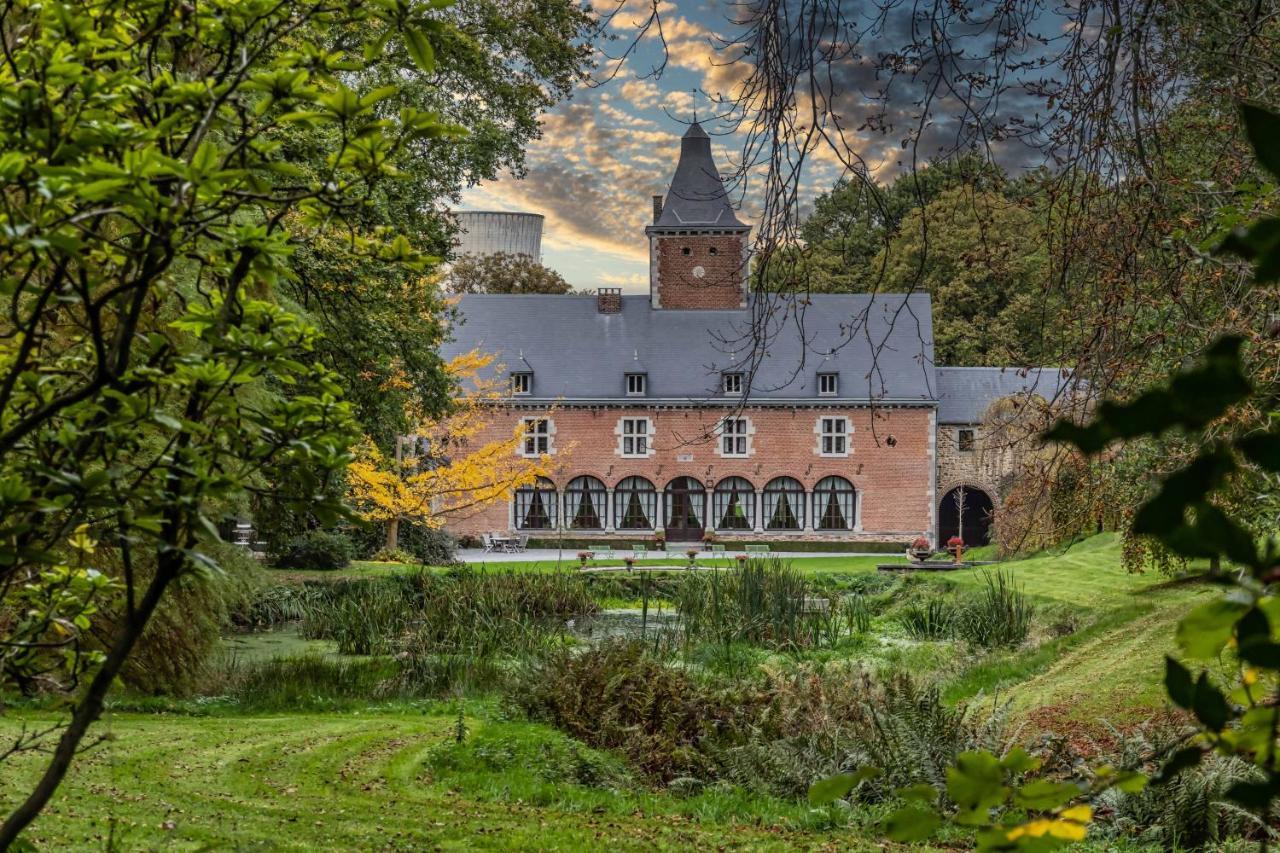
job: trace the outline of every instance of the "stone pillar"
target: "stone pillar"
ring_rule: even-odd
[[[803,533],[810,534],[814,532],[814,522],[813,491],[805,490],[803,500],[803,511],[805,518],[803,528]]]
[[[606,501],[604,509],[605,516],[604,519],[605,532],[610,534],[615,532],[614,505],[614,488],[606,488]]]
[[[755,489],[755,497],[754,528],[753,532],[761,535],[764,531],[764,508],[763,497],[764,489]]]

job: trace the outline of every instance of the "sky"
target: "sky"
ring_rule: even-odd
[[[543,135],[527,149],[526,175],[518,180],[508,175],[465,191],[459,209],[543,213],[543,263],[561,273],[577,290],[617,285],[633,293],[648,288],[646,224],[651,218],[652,196],[666,191],[677,162],[681,136],[695,114],[713,139],[713,154],[723,175],[737,172],[745,140],[716,119],[716,97],[730,97],[752,69],[745,62],[727,62],[721,39],[733,35],[734,0],[658,0],[666,49],[653,27],[619,69],[603,59],[594,85],[584,85],[543,117]],[[930,19],[913,16],[909,4],[882,19],[877,29],[865,29],[879,4],[841,3],[843,38],[850,20],[867,43],[855,39],[858,49],[827,66],[820,94],[796,93],[802,117],[816,99],[820,110],[839,116],[839,156],[822,147],[809,155],[796,187],[801,213],[848,171],[841,159],[855,153],[868,173],[882,181],[907,168],[913,156],[919,163],[963,149],[975,107],[991,125],[1020,131],[1036,124],[1044,100],[1020,84],[1047,74],[1030,61],[1053,54],[1052,35],[1061,36],[1064,19],[1049,11],[1030,25],[1033,35],[1014,40],[1005,31],[997,2],[991,15],[945,6]],[[1025,62],[1022,80],[1006,76],[985,100],[971,93],[965,102],[953,94],[955,81],[991,70],[985,55],[998,43],[1010,62]],[[609,22],[614,40],[601,48],[614,56],[634,42],[654,0],[612,0],[623,4]],[[874,58],[900,55],[919,42],[922,21],[948,36],[934,53],[912,55],[907,73],[889,77]],[[1028,147],[1004,140],[992,146],[994,157],[1012,171],[1037,164]],[[750,224],[755,219],[749,193],[739,215]]]
[[[617,285],[630,292],[648,291],[648,246],[643,227],[651,220],[652,196],[665,193],[679,155],[680,137],[696,113],[713,135],[713,151],[722,173],[732,169],[741,143],[706,120],[712,112],[711,95],[729,92],[743,70],[714,61],[714,36],[728,25],[723,11],[706,2],[662,2],[662,26],[666,42],[667,63],[660,75],[652,73],[663,56],[662,44],[655,36],[643,39],[615,76],[594,86],[582,86],[543,118],[543,136],[527,151],[527,174],[521,181],[508,176],[465,191],[459,210],[521,211],[544,214],[543,263],[562,274],[576,290]],[[611,28],[617,39],[604,50],[621,52],[632,40],[647,14],[646,0],[629,0],[612,19]]]

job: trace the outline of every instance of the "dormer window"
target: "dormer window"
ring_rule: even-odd
[[[533,374],[529,372],[518,372],[511,374],[511,393],[514,395],[527,395],[531,394]]]
[[[643,373],[628,373],[626,376],[626,394],[629,396],[644,396],[647,392],[647,374]]]
[[[722,383],[723,392],[727,395],[739,396],[742,394],[743,378],[743,374],[739,372],[727,372],[722,374]]]
[[[818,394],[821,396],[836,396],[838,392],[838,374],[834,373],[818,373]]]

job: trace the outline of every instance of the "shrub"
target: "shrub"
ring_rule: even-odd
[[[1257,816],[1228,801],[1227,791],[1237,783],[1263,783],[1266,777],[1259,769],[1238,758],[1210,752],[1198,765],[1183,770],[1166,784],[1146,786],[1140,793],[1126,794],[1113,788],[1100,795],[1095,806],[1101,817],[1099,827],[1104,833],[1132,839],[1159,849],[1216,849],[1231,838],[1260,837],[1274,834]],[[1156,729],[1149,723],[1126,735],[1112,729],[1118,741],[1114,767],[1139,767],[1153,774],[1158,768],[1157,756],[1166,754],[1180,743],[1179,732],[1170,728]],[[1270,817],[1273,825],[1277,817],[1274,812]]]
[[[984,588],[977,596],[972,598],[960,609],[956,622],[957,633],[973,645],[989,648],[1018,646],[1025,641],[1030,631],[1035,609],[1025,595],[1015,587],[1011,574],[998,571],[993,574],[984,572]]]
[[[711,691],[684,670],[665,663],[650,655],[644,642],[613,641],[577,653],[568,649],[556,650],[523,671],[511,696],[516,706],[534,719],[544,721],[593,747],[618,750],[642,773],[665,781],[684,776],[703,778],[714,776],[714,761],[704,748],[707,741],[735,728],[736,720],[751,715],[752,698],[739,691]]]
[[[332,531],[312,530],[294,537],[287,542],[275,559],[275,564],[282,567],[309,570],[331,570],[343,568],[349,565],[354,556],[354,546],[350,538],[344,534]]]
[[[415,556],[411,553],[401,548],[388,548],[384,547],[373,553],[369,558],[371,561],[382,562],[402,563],[411,564],[416,562]]]
[[[898,619],[910,637],[919,640],[938,640],[950,636],[955,618],[955,609],[951,604],[943,599],[935,598],[922,605],[918,604],[908,605],[899,612]]]
[[[449,566],[457,564],[456,554],[458,546],[456,539],[444,529],[430,527],[420,524],[407,524],[401,523],[398,540],[399,547],[410,553],[423,565],[434,566]]]

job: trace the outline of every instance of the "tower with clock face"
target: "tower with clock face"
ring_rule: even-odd
[[[650,295],[652,308],[679,310],[733,310],[746,308],[750,227],[737,219],[712,158],[710,138],[696,121],[683,136],[679,161],[666,197],[654,197],[654,222],[645,228],[650,244]]]

